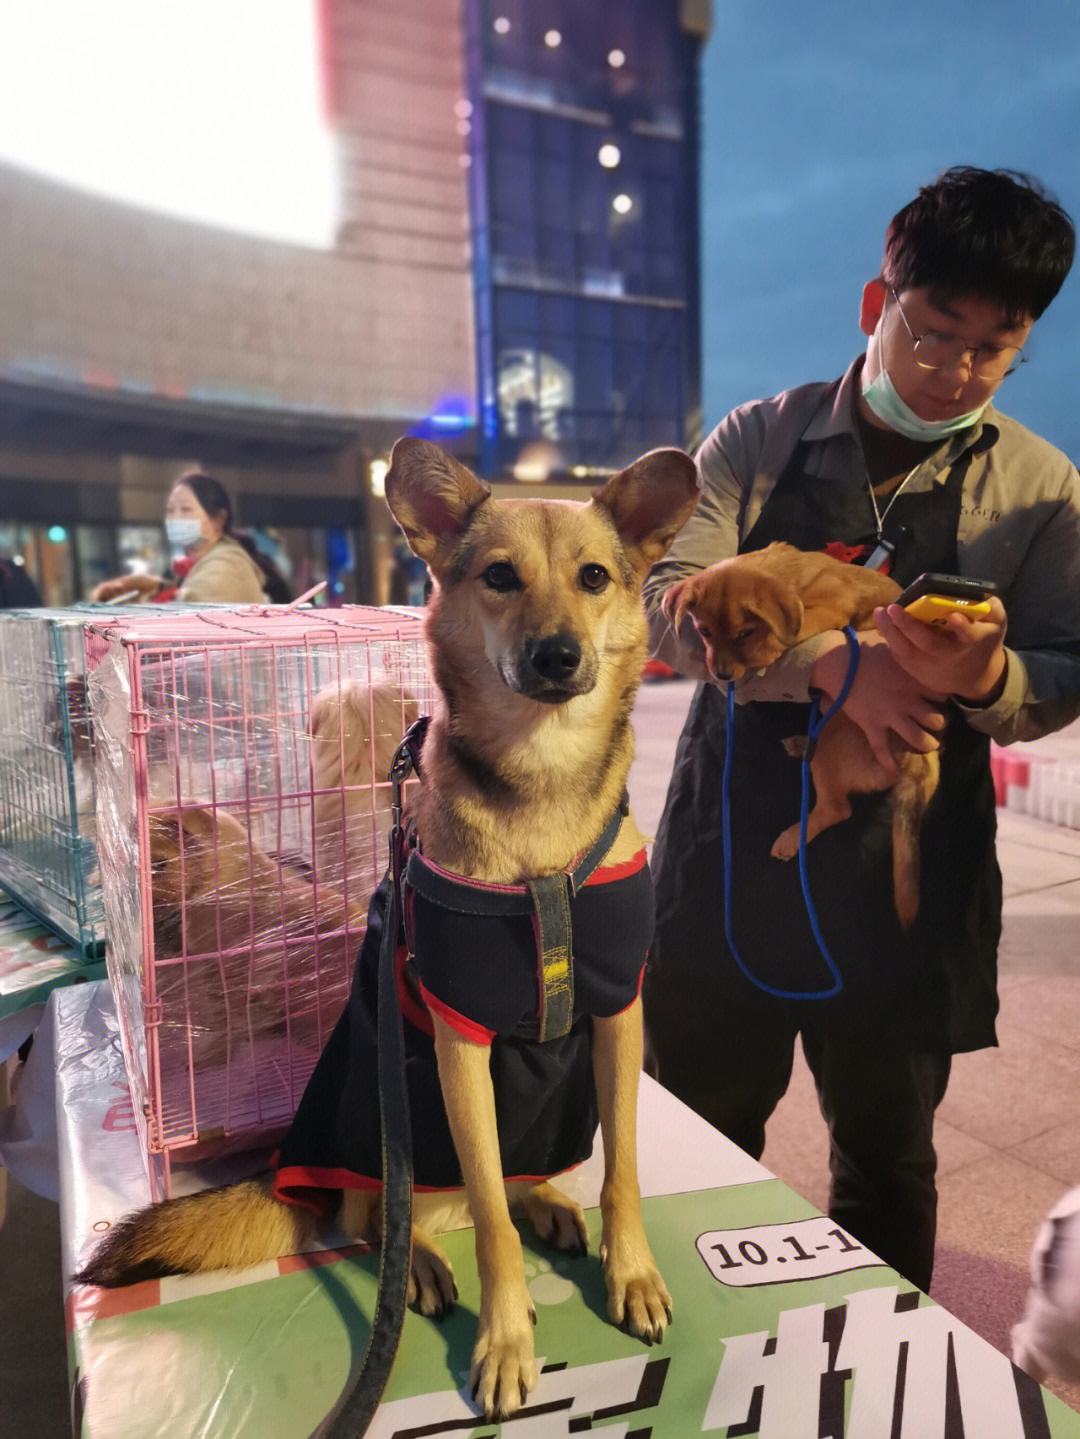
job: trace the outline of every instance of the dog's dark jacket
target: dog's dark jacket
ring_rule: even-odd
[[[613,1017],[637,997],[655,923],[651,878],[643,849],[631,862],[596,869],[571,902],[574,1003],[570,1032],[541,1042],[537,1038],[541,988],[537,932],[531,914],[480,915],[438,904],[407,882],[404,887],[406,915],[397,950],[398,990],[403,1014],[416,1189],[435,1190],[461,1187],[462,1177],[441,1095],[429,1011],[434,1011],[471,1041],[490,1046],[500,1151],[506,1179],[542,1179],[573,1166],[590,1155],[598,1118],[591,1064],[591,1017]],[[321,1191],[381,1187],[381,1140],[378,1097],[376,1024],[378,959],[390,888],[385,879],[371,900],[367,931],[356,965],[349,1002],[319,1060],[279,1154],[275,1191],[282,1200],[321,1209],[330,1197]],[[468,893],[524,895],[527,887],[482,885],[444,872],[413,855],[469,903]]]

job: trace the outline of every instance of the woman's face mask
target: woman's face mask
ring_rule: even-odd
[[[193,517],[167,517],[165,523],[166,532],[170,549],[174,552],[186,551],[199,543],[203,537],[201,521]]]
[[[168,498],[165,516],[165,525],[169,546],[173,553],[184,553],[215,537],[214,526],[189,487],[182,483],[175,485]]]

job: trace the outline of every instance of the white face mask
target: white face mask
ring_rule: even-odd
[[[166,518],[165,525],[168,542],[174,552],[185,551],[199,543],[203,537],[201,521],[197,518],[183,517]]]
[[[862,396],[873,413],[890,429],[914,441],[935,442],[972,427],[980,418],[989,403],[989,398],[976,408],[952,419],[932,422],[922,419],[909,407],[896,390],[884,366],[872,381],[867,381],[864,367],[861,388]]]

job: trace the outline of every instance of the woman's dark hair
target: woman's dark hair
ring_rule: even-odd
[[[223,532],[242,546],[261,571],[264,579],[264,589],[271,603],[286,604],[292,601],[292,593],[287,581],[271,558],[258,549],[250,535],[233,527],[233,509],[227,490],[217,479],[199,470],[181,474],[174,483],[186,485],[192,491],[203,510],[214,519],[224,516]]]
[[[893,218],[887,231],[882,279],[898,293],[923,286],[946,297],[975,296],[1001,305],[1012,325],[1039,318],[1057,294],[1070,269],[1075,251],[1075,229],[1069,216],[1035,179],[1020,172],[960,166],[946,170]]]

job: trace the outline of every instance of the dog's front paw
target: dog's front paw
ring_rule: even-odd
[[[519,1292],[516,1285],[513,1294],[502,1294],[491,1304],[490,1312],[482,1305],[479,1333],[473,1354],[470,1380],[474,1399],[481,1407],[487,1420],[507,1418],[517,1412],[526,1402],[537,1381],[533,1334],[537,1316],[523,1284]]]
[[[408,1305],[425,1316],[441,1319],[449,1312],[458,1296],[457,1288],[450,1262],[442,1248],[424,1232],[414,1227],[412,1257],[407,1296]]]
[[[784,861],[789,861],[798,855],[800,832],[800,828],[797,824],[782,832],[773,845],[771,851],[772,857]]]
[[[608,1297],[608,1314],[613,1323],[649,1344],[662,1342],[667,1327],[672,1321],[672,1299],[646,1242],[642,1239],[634,1244],[602,1246],[601,1256]]]
[[[582,1256],[587,1252],[588,1236],[584,1212],[580,1204],[562,1193],[545,1181],[527,1192],[521,1200],[521,1207],[540,1239],[557,1249]]]

